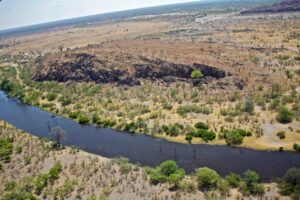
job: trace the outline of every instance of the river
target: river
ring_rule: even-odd
[[[126,133],[106,128],[100,128],[90,125],[81,125],[74,121],[40,110],[39,108],[27,105],[15,99],[6,97],[6,94],[0,91],[0,118],[22,130],[36,136],[43,137],[47,137],[52,127],[58,126],[66,131],[66,138],[62,143],[69,146],[73,145],[76,146],[82,150],[102,156],[110,158],[120,156],[127,157],[133,163],[139,163],[142,165],[155,166],[165,160],[170,159],[174,160],[188,172],[192,172],[197,168],[206,166],[216,170],[223,176],[231,172],[240,174],[249,169],[257,171],[261,176],[263,181],[268,181],[283,176],[287,169],[294,167],[300,167],[300,154],[290,152],[268,151],[262,151],[224,146],[210,145],[200,144],[202,145],[190,145],[171,142],[142,134],[134,134]]]

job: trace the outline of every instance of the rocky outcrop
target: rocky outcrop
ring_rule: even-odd
[[[257,7],[246,10],[241,11],[240,15],[241,14],[246,14],[263,13],[269,13],[286,12],[293,12],[300,11],[300,0],[285,0],[280,3],[276,3],[270,6],[265,6]]]
[[[138,58],[140,59],[130,58],[137,63],[133,63],[129,66],[125,67],[120,67],[112,61],[102,60],[98,59],[96,56],[85,53],[78,53],[74,54],[67,54],[56,59],[50,58],[45,58],[38,61],[36,73],[33,79],[37,81],[56,81],[60,82],[77,81],[103,83],[115,83],[121,85],[139,85],[142,80],[149,80],[153,81],[158,80],[168,83],[180,80],[187,81],[191,81],[191,73],[195,70],[200,70],[205,77],[210,77],[214,79],[220,79],[225,77],[225,71],[216,68],[211,66],[196,63],[192,65],[178,64],[160,60],[152,60],[145,58]]]

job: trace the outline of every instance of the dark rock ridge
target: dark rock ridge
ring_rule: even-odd
[[[286,0],[279,3],[275,3],[275,4],[269,6],[265,6],[257,7],[246,10],[241,11],[240,15],[241,14],[246,14],[263,13],[269,13],[286,12],[293,12],[300,11],[300,0]]]
[[[140,59],[127,67],[118,67],[118,65],[105,60],[99,60],[96,56],[84,53],[77,53],[75,54],[68,54],[61,58],[47,62],[42,60],[37,63],[38,66],[34,77],[32,78],[36,81],[56,81],[60,82],[77,81],[103,83],[115,83],[121,85],[139,85],[142,80],[161,80],[168,83],[180,80],[183,81],[191,81],[191,73],[195,70],[199,69],[204,76],[204,79],[208,77],[215,79],[220,79],[225,77],[226,73],[224,71],[211,66],[196,63],[192,65],[178,64],[161,60],[151,60],[146,58]]]

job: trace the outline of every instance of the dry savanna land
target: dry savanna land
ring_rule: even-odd
[[[129,17],[122,20],[113,20],[83,25],[75,25],[26,34],[0,38],[0,70],[1,90],[25,103],[77,121],[82,124],[91,124],[101,127],[107,127],[135,134],[146,134],[176,142],[198,144],[206,143],[212,144],[238,146],[261,150],[300,151],[300,12],[264,12],[241,14],[240,10],[249,5],[237,2],[236,4],[224,3],[223,7],[174,11],[152,15]],[[300,192],[284,178],[277,183],[261,184],[257,174],[251,171],[245,173],[243,177],[233,174],[228,177],[221,177],[213,170],[206,168],[198,170],[193,174],[187,175],[171,161],[154,168],[150,168],[132,165],[125,158],[109,159],[83,152],[76,149],[52,145],[52,142],[30,136],[3,122],[0,131],[0,181],[6,184],[0,184],[0,195],[9,200],[13,194],[23,194],[29,199],[121,199],[251,199],[255,198],[276,199],[299,199]],[[203,182],[208,173],[209,182]],[[293,175],[300,173],[292,171]]]

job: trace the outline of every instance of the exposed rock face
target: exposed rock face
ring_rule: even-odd
[[[225,77],[225,71],[206,65],[196,63],[192,65],[177,64],[161,60],[152,60],[145,58],[139,58],[138,62],[126,67],[120,67],[113,63],[113,61],[101,60],[96,57],[96,56],[85,53],[67,54],[56,59],[42,59],[37,63],[39,66],[33,79],[37,81],[56,81],[61,82],[74,81],[78,81],[102,83],[116,83],[120,85],[137,85],[141,83],[141,80],[161,80],[170,83],[178,80],[191,81],[191,74],[194,70],[199,69],[205,77],[211,77],[215,79],[220,79]],[[137,59],[129,58],[135,61]]]
[[[277,3],[270,6],[265,6],[257,7],[242,11],[241,14],[245,14],[260,13],[268,13],[285,12],[293,12],[300,11],[300,0],[286,0],[279,3]]]

